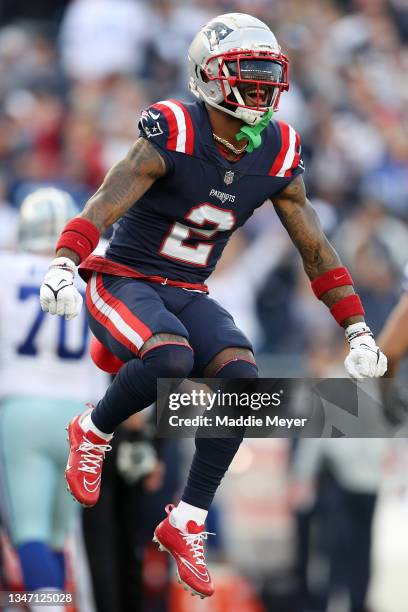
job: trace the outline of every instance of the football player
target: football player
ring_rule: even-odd
[[[64,541],[76,512],[76,506],[67,491],[62,472],[66,462],[65,423],[74,417],[87,399],[96,398],[106,389],[108,377],[94,367],[88,350],[89,330],[84,314],[68,324],[63,318],[56,319],[48,318],[38,305],[38,293],[58,236],[68,220],[79,211],[69,194],[53,188],[42,188],[27,196],[22,204],[18,221],[19,252],[0,252],[0,281],[3,288],[0,304],[0,507],[6,529],[20,560],[25,588],[29,591],[48,589],[60,590],[64,589]],[[79,296],[85,287],[80,279],[74,283]]]
[[[82,301],[72,282],[77,270],[87,282],[86,303],[91,329],[99,342],[95,360],[108,369],[111,358],[116,360],[117,376],[97,406],[72,420],[69,426],[70,452],[66,476],[71,493],[84,505],[91,506],[98,500],[102,463],[112,434],[121,421],[156,400],[156,378],[198,376],[236,378],[257,377],[257,367],[250,342],[236,326],[229,313],[209,297],[205,281],[214,268],[231,234],[269,197],[298,250],[317,297],[327,305],[338,324],[343,327],[351,350],[345,362],[348,373],[356,377],[378,377],[386,371],[386,358],[379,350],[366,323],[360,298],[354,293],[352,278],[322,232],[317,216],[306,198],[299,136],[291,126],[272,118],[283,92],[288,89],[288,61],[270,30],[262,21],[245,14],[231,13],[214,18],[196,35],[189,49],[189,86],[198,101],[186,104],[174,99],[155,103],[142,113],[139,124],[140,134],[130,152],[110,170],[98,191],[87,203],[82,213],[67,224],[56,247],[57,258],[52,262],[41,289],[42,309],[71,319],[79,313]],[[211,501],[242,440],[238,439],[198,439],[187,483],[180,504],[166,507],[167,517],[155,530],[155,540],[176,559],[180,581],[196,595],[210,596],[214,589],[205,563],[203,543],[208,534],[202,529]],[[117,221],[117,229],[104,257],[91,255],[101,233]]]

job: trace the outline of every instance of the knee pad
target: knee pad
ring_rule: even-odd
[[[149,350],[143,355],[142,359],[146,366],[153,368],[157,377],[172,378],[184,378],[188,376],[193,369],[194,361],[193,352],[190,346],[186,344],[173,344],[169,343],[164,345],[160,345]]]
[[[214,375],[214,378],[229,378],[233,379],[244,378],[258,378],[258,370],[257,365],[253,363],[244,359],[237,358],[222,365]]]
[[[110,352],[96,337],[92,337],[90,345],[90,354],[92,359],[97,367],[102,370],[110,374],[116,374],[122,366],[123,362]]]

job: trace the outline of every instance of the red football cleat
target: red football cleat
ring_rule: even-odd
[[[112,448],[105,439],[101,438],[91,431],[85,432],[80,425],[80,420],[85,415],[77,415],[69,424],[67,428],[70,452],[65,472],[65,476],[69,491],[77,501],[86,507],[94,506],[99,499],[101,480],[102,466],[105,453]]]
[[[177,564],[177,572],[179,582],[183,583],[186,590],[190,590],[193,595],[199,595],[202,599],[211,596],[214,592],[214,587],[209,573],[205,563],[203,541],[210,535],[215,535],[208,532],[203,531],[203,526],[199,526],[193,521],[188,522],[186,528],[186,532],[183,532],[170,523],[169,516],[174,507],[173,505],[167,505],[165,509],[168,516],[159,524],[155,530],[153,539],[159,546],[159,550],[165,550],[174,557]]]

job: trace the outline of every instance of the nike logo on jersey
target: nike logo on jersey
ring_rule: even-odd
[[[334,275],[334,277],[333,275],[334,280],[339,280],[345,277],[346,275],[347,274],[343,274],[339,276]]]
[[[101,476],[98,476],[93,482],[89,481],[84,477],[83,482],[84,488],[90,493],[95,493],[97,490],[99,486],[101,480]]]

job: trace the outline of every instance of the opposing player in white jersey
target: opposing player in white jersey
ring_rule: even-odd
[[[43,312],[38,303],[39,290],[55,242],[68,219],[77,213],[75,204],[67,193],[51,188],[43,188],[29,195],[22,204],[19,225],[19,252],[0,252],[0,285],[5,288],[0,301],[0,507],[6,528],[20,560],[25,588],[29,591],[47,589],[64,590],[64,541],[77,508],[67,491],[63,473],[66,461],[65,425],[90,398],[98,398],[108,383],[107,377],[94,367],[89,356],[89,331],[85,313],[73,321],[51,317]],[[80,279],[76,289],[83,291],[83,284]]]

